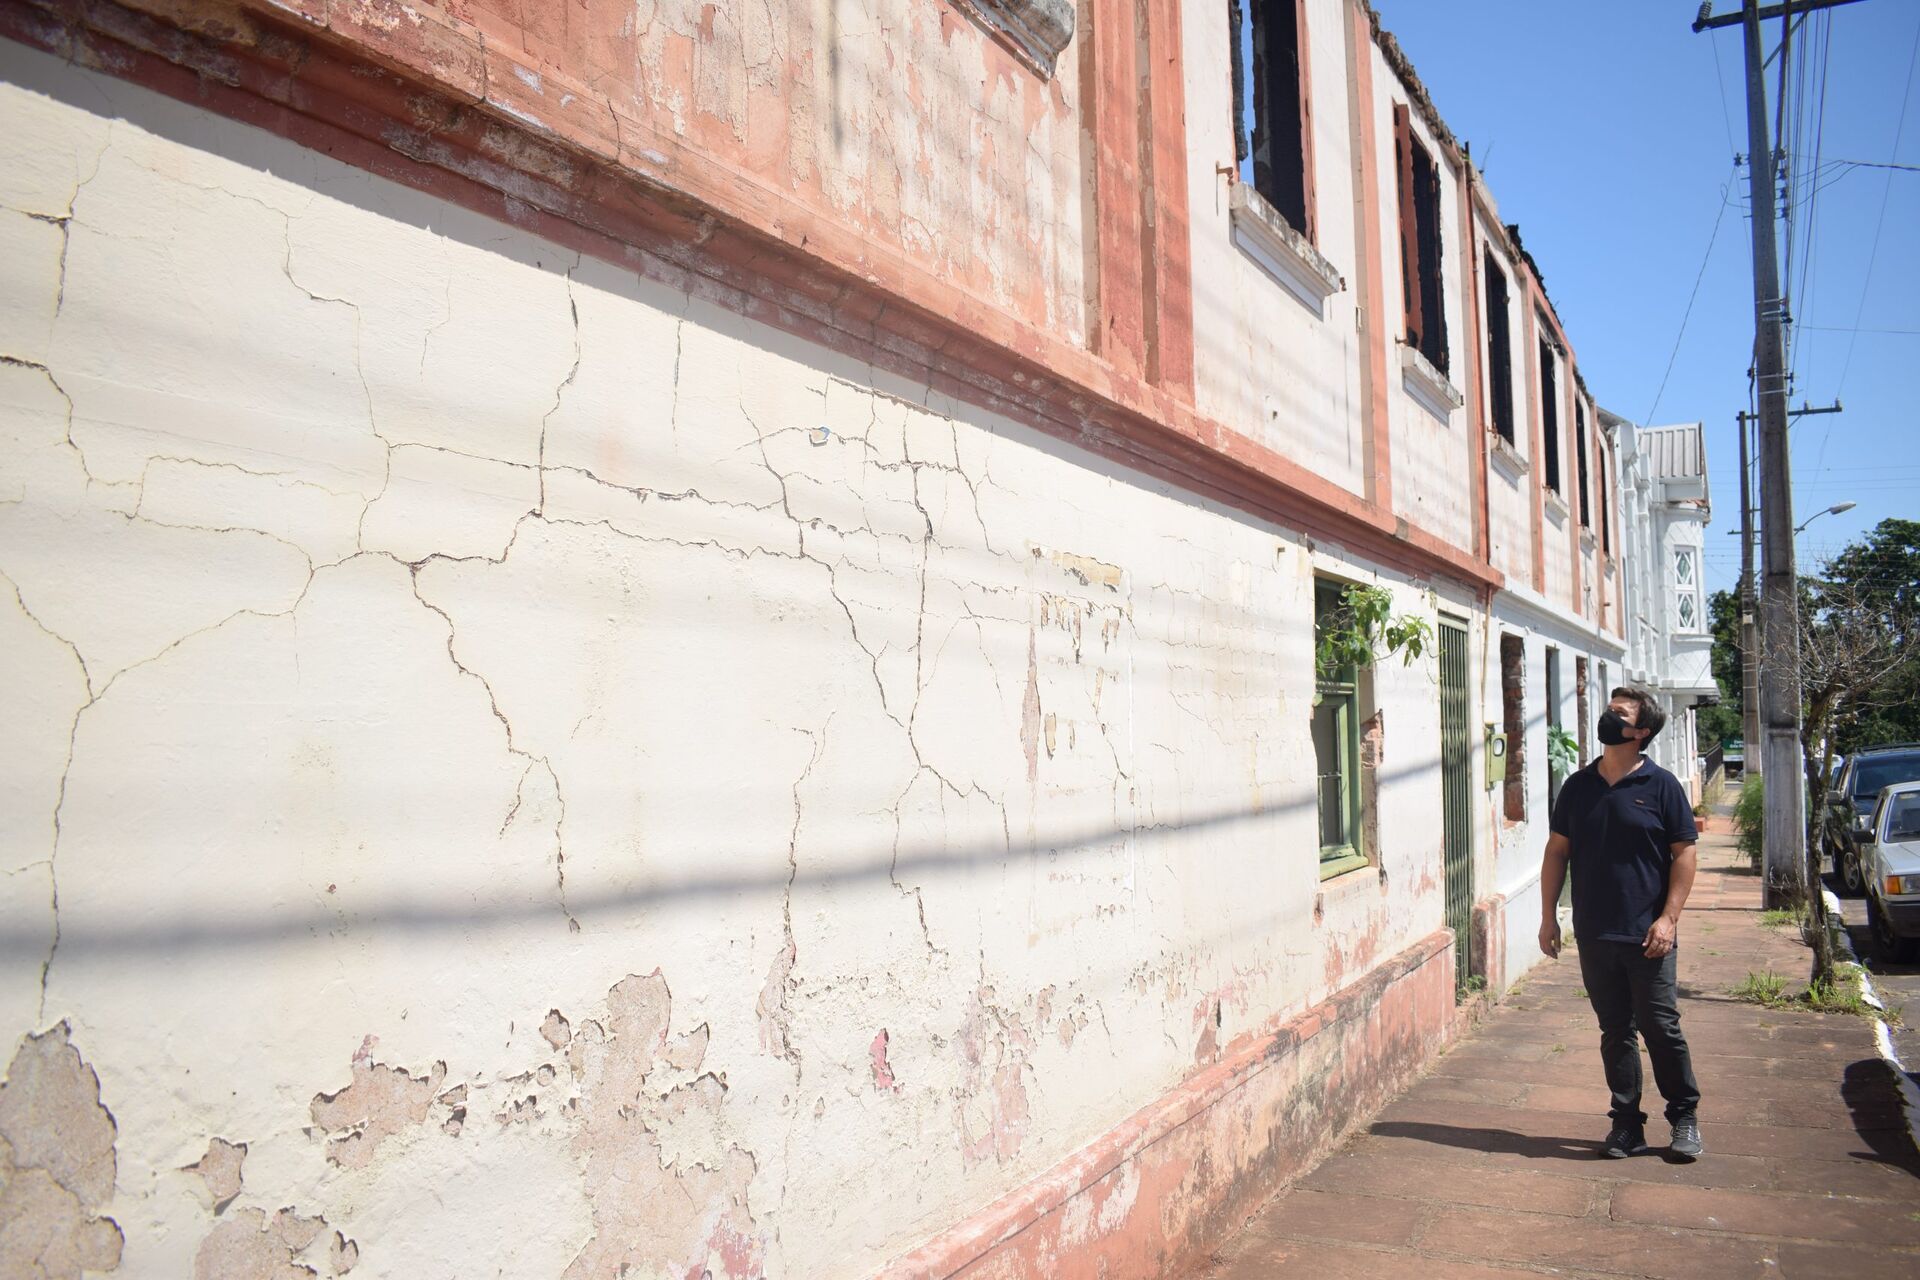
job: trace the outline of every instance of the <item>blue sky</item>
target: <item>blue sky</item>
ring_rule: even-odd
[[[1732,154],[1746,151],[1743,54],[1739,27],[1693,35],[1696,0],[1617,0],[1579,5],[1497,0],[1373,0],[1458,137],[1469,141],[1507,221],[1519,224],[1598,401],[1633,421],[1706,422],[1715,515],[1706,556],[1710,586],[1730,586],[1738,570],[1738,471],[1734,413],[1748,406],[1746,374],[1752,346],[1751,250],[1745,171],[1733,169]],[[1796,61],[1811,42],[1825,47],[1827,73],[1817,172],[1813,164],[1818,61],[1808,58],[1799,167],[1820,179],[1795,238],[1795,362],[1794,404],[1845,402],[1844,414],[1806,417],[1792,431],[1796,521],[1844,499],[1858,508],[1821,518],[1796,540],[1803,569],[1891,515],[1920,519],[1920,448],[1916,448],[1914,373],[1920,353],[1920,172],[1839,166],[1836,161],[1920,164],[1920,77],[1902,102],[1920,40],[1920,2],[1865,0],[1813,16],[1794,43]],[[1676,353],[1675,343],[1698,279],[1698,291]],[[1769,49],[1778,41],[1778,21],[1767,23]],[[1715,12],[1732,11],[1737,0],[1715,0]],[[1777,77],[1769,70],[1770,103],[1778,97]]]

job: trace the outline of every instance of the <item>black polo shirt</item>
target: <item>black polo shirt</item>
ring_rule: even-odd
[[[1640,942],[1663,909],[1668,889],[1672,844],[1697,841],[1697,827],[1683,786],[1670,772],[1643,756],[1640,766],[1611,786],[1592,762],[1565,781],[1551,816],[1551,831],[1570,840],[1574,931],[1577,938]]]

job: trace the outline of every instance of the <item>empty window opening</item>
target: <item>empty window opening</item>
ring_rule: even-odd
[[[1586,656],[1576,656],[1575,665],[1577,719],[1577,735],[1580,758],[1583,762],[1587,758],[1589,750],[1589,731],[1590,721],[1589,664]]]
[[[1407,106],[1395,105],[1394,114],[1402,258],[1402,274],[1407,343],[1418,350],[1441,373],[1449,372],[1444,314],[1443,255],[1439,172],[1428,149],[1415,138]]]
[[[1492,423],[1499,436],[1510,445],[1515,444],[1515,434],[1509,287],[1506,275],[1489,251],[1484,259],[1488,350]]]
[[[1581,526],[1590,528],[1592,523],[1589,504],[1589,465],[1587,439],[1587,420],[1583,401],[1575,400],[1575,437],[1578,516]]]
[[[1507,747],[1503,798],[1505,817],[1512,822],[1524,821],[1526,817],[1524,688],[1525,682],[1525,650],[1523,638],[1503,633],[1500,643],[1500,651],[1503,709],[1503,730]]]
[[[1550,339],[1543,336],[1539,342],[1540,388],[1543,435],[1543,465],[1546,486],[1555,493],[1562,493],[1560,463],[1560,427],[1558,418],[1557,359],[1555,347]]]
[[[1601,461],[1598,476],[1600,510],[1599,515],[1599,537],[1602,555],[1611,557],[1610,531],[1611,523],[1610,499],[1608,477],[1610,464],[1608,452],[1603,442],[1600,449]]]
[[[1231,32],[1236,159],[1240,180],[1248,184],[1294,228],[1310,241],[1315,239],[1309,82],[1304,44],[1303,0],[1227,0]]]

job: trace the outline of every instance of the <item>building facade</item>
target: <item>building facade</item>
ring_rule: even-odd
[[[1705,529],[1711,517],[1703,428],[1699,422],[1646,429],[1607,414],[1619,441],[1625,521],[1631,532],[1625,552],[1633,608],[1628,621],[1628,678],[1656,692],[1670,711],[1671,725],[1648,753],[1679,777],[1698,801],[1703,783],[1697,744],[1696,709],[1720,696],[1711,666],[1712,632],[1704,575]]]
[[[1530,960],[1555,728],[1586,751],[1608,681],[1632,669],[1623,438],[1605,429],[1535,265],[1392,37],[1361,0],[1120,6],[1029,0],[587,6],[372,0],[0,0],[0,397],[6,716],[0,1032],[12,1050],[0,1111],[30,1273],[608,1276],[1157,1275],[1202,1254],[1275,1186],[1378,1107],[1456,1032],[1463,990],[1504,987]],[[1322,658],[1360,610],[1407,643],[1375,662]]]

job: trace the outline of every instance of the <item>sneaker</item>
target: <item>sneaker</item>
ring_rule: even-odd
[[[1698,1158],[1703,1152],[1703,1145],[1697,1120],[1690,1117],[1673,1122],[1672,1135],[1669,1151],[1673,1158],[1683,1162],[1690,1162]]]
[[[1601,1150],[1606,1157],[1619,1159],[1646,1153],[1649,1149],[1645,1139],[1644,1127],[1638,1125],[1616,1124],[1609,1134]]]

